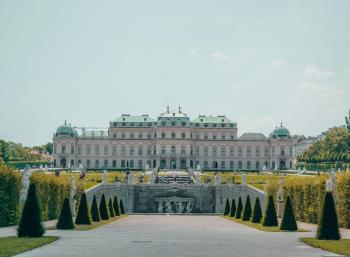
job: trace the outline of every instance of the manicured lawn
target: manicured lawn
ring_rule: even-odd
[[[110,223],[114,222],[121,219],[125,217],[127,217],[127,215],[120,215],[122,216],[118,216],[108,219],[110,220],[102,220],[99,222],[92,222],[92,224],[90,225],[75,225],[75,230],[89,230],[97,228],[101,226],[106,225]],[[56,227],[49,227],[48,230],[56,230]]]
[[[266,227],[261,224],[253,223],[252,223],[249,221],[242,221],[241,219],[237,219],[229,217],[224,217],[228,219],[239,223],[256,229],[259,230],[267,232],[286,232],[288,231],[280,230],[279,227]],[[300,229],[298,229],[298,232],[306,232],[306,230]]]
[[[350,239],[332,240],[319,240],[312,238],[300,238],[300,242],[301,241],[313,247],[319,248],[332,252],[343,255],[350,256]]]
[[[36,238],[19,238],[15,236],[12,236],[8,237],[0,237],[0,257],[6,257],[13,256],[20,253],[39,247],[57,240],[59,237],[52,236],[48,236]]]

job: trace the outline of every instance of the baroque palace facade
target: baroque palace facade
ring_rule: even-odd
[[[135,116],[125,114],[110,123],[109,128],[103,130],[72,127],[66,123],[58,128],[53,138],[53,163],[55,167],[68,168],[83,167],[87,169],[144,169],[145,167],[175,170],[192,168],[206,170],[237,170],[290,169],[294,158],[293,149],[293,139],[288,130],[282,126],[278,127],[267,137],[261,133],[246,133],[237,138],[237,125],[225,116],[209,116],[201,115],[192,121],[180,108],[174,112],[168,109],[155,120],[147,115]]]

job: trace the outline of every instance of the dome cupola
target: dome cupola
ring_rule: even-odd
[[[57,128],[55,136],[64,136],[77,137],[78,135],[77,131],[69,124],[65,123],[67,122],[65,121],[64,125],[62,125]]]
[[[283,126],[281,122],[280,127],[276,127],[274,131],[270,134],[270,137],[274,138],[289,137],[290,137],[290,133],[288,129],[284,127]]]

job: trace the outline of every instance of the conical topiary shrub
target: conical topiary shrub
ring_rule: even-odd
[[[236,212],[236,208],[235,199],[232,199],[231,204],[231,208],[229,216],[231,217],[235,217]]]
[[[115,196],[113,201],[113,205],[115,213],[115,216],[120,216],[120,211],[119,207],[118,200],[117,196]]]
[[[321,209],[320,217],[317,231],[316,238],[320,240],[338,240],[341,238],[339,230],[338,221],[335,205],[333,196],[332,192],[326,192],[323,205]]]
[[[225,216],[229,215],[230,211],[229,199],[227,197],[224,211],[224,216]]]
[[[271,194],[268,199],[268,202],[266,207],[265,214],[263,222],[263,226],[273,227],[274,226],[278,226],[278,221],[275,208],[273,197]]]
[[[243,212],[242,220],[245,221],[249,221],[251,218],[252,214],[252,210],[250,200],[250,196],[248,195],[246,199],[245,206]]]
[[[110,217],[114,217],[115,215],[114,208],[113,207],[112,200],[110,197],[108,204],[108,206]]]
[[[236,211],[235,217],[236,219],[240,219],[242,214],[242,211],[243,207],[241,197],[239,197],[239,199]]]
[[[57,229],[74,229],[74,227],[71,209],[70,206],[69,199],[67,198],[65,198],[63,202],[59,218],[57,223],[56,226]]]
[[[76,214],[75,224],[84,225],[90,225],[91,223],[91,219],[87,202],[86,194],[84,193],[83,193],[80,199],[80,201],[77,216]]]
[[[32,182],[29,187],[26,201],[23,208],[21,217],[17,233],[18,237],[41,237],[45,233],[45,229],[42,223],[41,213],[41,209],[37,195],[36,189],[36,185]]]
[[[103,193],[102,195],[99,208],[100,212],[100,216],[102,220],[107,220],[109,219],[109,215],[106,201],[105,196]]]
[[[261,221],[262,216],[262,212],[259,198],[256,198],[255,204],[254,205],[252,218],[251,222],[254,223],[260,223]]]
[[[123,202],[124,201],[120,200],[120,214],[125,214],[124,205],[123,207]]]
[[[99,210],[97,203],[96,196],[94,195],[91,208],[91,216],[93,221],[98,222],[101,220]]]
[[[295,231],[299,230],[298,229],[297,224],[295,217],[293,206],[290,199],[290,196],[287,196],[286,202],[285,205],[284,212],[282,220],[280,227],[280,230]]]

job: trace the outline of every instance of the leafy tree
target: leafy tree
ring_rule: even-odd
[[[252,210],[250,200],[250,196],[248,195],[246,200],[244,209],[243,214],[242,220],[245,221],[249,221],[252,215]]]
[[[99,210],[97,203],[96,196],[94,195],[92,204],[91,209],[91,216],[93,221],[98,222],[101,220]]]
[[[63,203],[58,221],[56,225],[56,228],[65,230],[68,229],[74,229],[74,227],[71,209],[70,206],[69,199],[67,198],[65,198],[63,202]]]
[[[89,210],[85,193],[83,193],[80,200],[78,211],[75,222],[75,224],[88,225],[92,224],[91,223],[91,216],[90,218]]]
[[[287,196],[284,212],[281,225],[280,228],[282,230],[293,231],[297,231],[298,229],[296,220],[292,203],[291,204],[290,196]]]
[[[122,199],[120,201],[120,214],[125,214],[125,212]]]
[[[117,196],[115,196],[113,201],[113,205],[115,213],[115,216],[120,216],[120,209],[119,207],[118,200]]]
[[[229,214],[230,210],[229,200],[227,197],[224,211],[224,216],[227,216]]]
[[[102,220],[107,220],[109,219],[109,215],[106,201],[105,196],[103,193],[101,198],[100,205],[100,216]]]
[[[235,199],[232,199],[231,204],[230,217],[235,217],[236,212],[236,208]]]
[[[273,197],[271,194],[268,198],[268,201],[267,205],[263,222],[263,226],[271,227],[276,226],[278,226],[278,221],[275,208]]]
[[[45,229],[42,223],[41,213],[41,209],[37,195],[36,189],[36,185],[34,183],[30,183],[26,201],[23,208],[21,217],[17,233],[18,237],[41,237],[45,233]]]
[[[110,198],[108,203],[108,207],[110,215],[110,217],[114,217],[115,215],[115,213],[112,202],[112,199]]]
[[[243,207],[241,197],[239,197],[238,205],[236,211],[235,217],[236,219],[240,219],[242,214]]]
[[[253,210],[252,223],[260,223],[262,218],[262,212],[259,198],[256,198],[256,199]]]
[[[350,132],[350,110],[349,108],[348,117],[345,117],[346,125],[347,128]]]
[[[339,240],[340,238],[339,228],[337,215],[333,197],[332,192],[326,192],[324,199],[324,202],[321,210],[316,237],[317,239],[322,240]]]

